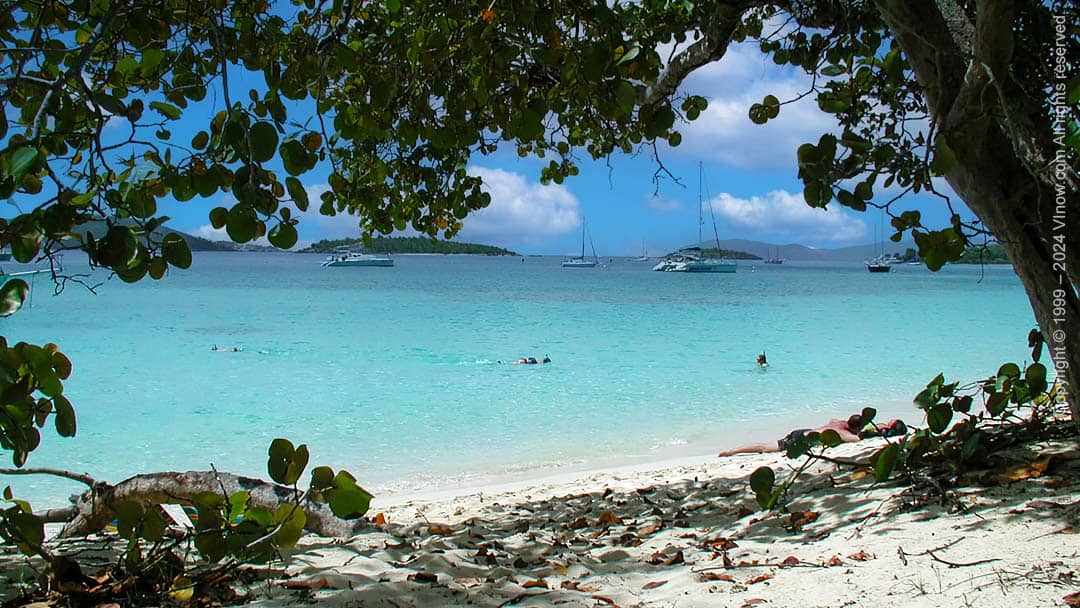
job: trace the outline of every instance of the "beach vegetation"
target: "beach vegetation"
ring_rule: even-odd
[[[1007,252],[1001,245],[995,243],[991,243],[984,246],[971,247],[967,249],[955,263],[962,264],[1010,264]]]
[[[925,428],[912,427],[901,437],[885,438],[885,443],[866,459],[856,461],[831,458],[829,450],[843,444],[836,431],[810,432],[786,442],[785,456],[800,462],[789,475],[779,481],[771,467],[760,467],[751,474],[749,483],[760,509],[784,509],[797,480],[816,463],[822,461],[868,471],[877,483],[898,479],[911,487],[926,489],[939,498],[957,504],[950,491],[958,486],[973,482],[1013,481],[1016,475],[1040,476],[1049,465],[1049,458],[1038,458],[1018,472],[1014,462],[1000,455],[1019,444],[1075,435],[1075,430],[1059,413],[1064,398],[1062,385],[1049,380],[1047,366],[1040,362],[1046,344],[1040,331],[1033,329],[1028,338],[1032,362],[1024,366],[1010,361],[984,379],[962,385],[958,382],[947,382],[943,373],[937,375],[914,397],[913,402],[924,414]],[[875,428],[875,408],[865,408],[859,413],[860,425]]]

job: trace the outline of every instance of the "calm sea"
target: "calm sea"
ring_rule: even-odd
[[[74,285],[54,298],[49,282],[38,276],[30,307],[0,322],[0,330],[11,341],[56,342],[75,364],[65,389],[80,417],[77,438],[63,440],[49,430],[28,465],[68,469],[115,482],[138,472],[210,468],[265,477],[266,447],[275,436],[310,445],[313,463],[348,469],[377,494],[466,485],[497,477],[536,475],[558,467],[584,468],[694,454],[775,437],[793,425],[806,426],[868,406],[921,422],[910,400],[935,374],[970,380],[989,374],[1005,359],[1022,360],[1033,316],[1012,269],[951,266],[936,274],[920,266],[899,266],[890,274],[869,274],[861,264],[742,264],[733,276],[650,272],[651,264],[615,258],[603,269],[562,269],[558,257],[397,256],[395,268],[322,268],[319,255],[203,253],[188,271],[172,271],[164,281],[130,285],[107,279],[94,295]],[[3,479],[38,507],[60,505],[79,485],[36,476]],[[551,355],[551,365],[499,364],[523,356]],[[765,349],[772,367],[762,373],[752,362]],[[243,350],[214,353],[213,346]]]

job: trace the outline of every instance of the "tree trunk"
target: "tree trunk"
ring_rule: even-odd
[[[1080,240],[1076,239],[1080,218],[1076,171],[1059,154],[1068,152],[1054,141],[1049,119],[1037,97],[1044,93],[1024,91],[1008,69],[1014,53],[1012,3],[1005,0],[984,0],[978,4],[977,21],[973,23],[953,0],[914,3],[879,0],[877,4],[882,16],[903,49],[924,91],[938,128],[955,152],[956,162],[945,177],[955,191],[1003,246],[1025,289],[1051,354],[1047,366],[1055,369],[1059,381],[1064,386],[1073,420],[1080,422],[1080,302],[1075,288],[1080,280]],[[1045,57],[1021,57],[1018,62],[1047,61]]]
[[[248,491],[251,495],[249,506],[272,509],[294,501],[294,491],[290,488],[248,477],[210,471],[191,471],[183,473],[169,472],[137,475],[112,486],[102,483],[76,497],[73,514],[59,534],[63,537],[82,536],[99,531],[116,516],[113,506],[128,499],[145,504],[191,504],[192,497],[201,492],[224,493],[228,495],[241,491]],[[368,527],[367,519],[345,520],[334,515],[328,505],[305,500],[302,504],[307,519],[305,529],[315,534],[323,536],[350,537]],[[69,513],[67,509],[57,513]]]

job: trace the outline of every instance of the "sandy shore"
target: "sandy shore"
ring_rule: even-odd
[[[1074,533],[1080,526],[1080,457],[1074,444],[1049,446],[1058,455],[1044,477],[964,490],[959,497],[967,512],[950,512],[953,507],[901,494],[896,484],[873,485],[871,476],[823,465],[804,478],[787,514],[756,513],[745,477],[761,464],[785,471],[791,463],[777,454],[698,458],[567,475],[456,492],[376,499],[370,512],[377,529],[342,542],[308,537],[290,553],[282,579],[256,588],[255,605],[389,606],[654,606],[659,607],[734,606],[932,606],[1023,607],[1067,605],[1064,597],[1080,590],[1080,543]],[[881,439],[838,448],[838,456],[866,457]]]

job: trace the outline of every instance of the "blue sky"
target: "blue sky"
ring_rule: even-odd
[[[499,245],[527,254],[566,254],[581,249],[581,222],[586,222],[600,256],[640,255],[644,246],[650,255],[658,255],[698,240],[699,162],[705,170],[705,238],[712,238],[711,204],[720,238],[744,238],[780,244],[794,243],[828,248],[871,243],[882,216],[875,210],[860,214],[833,204],[828,210],[812,209],[803,202],[795,158],[796,147],[836,128],[831,116],[818,111],[813,96],[783,107],[778,118],[765,125],[754,125],[747,116],[748,107],[770,93],[786,101],[805,91],[809,80],[800,72],[776,66],[753,45],[733,45],[726,58],[691,75],[682,90],[708,98],[709,107],[696,122],[682,126],[683,144],[674,149],[661,142],[661,161],[683,184],[665,180],[657,187],[651,180],[658,167],[651,155],[616,155],[601,162],[580,158],[580,174],[559,185],[543,186],[538,182],[543,160],[519,157],[512,149],[472,160],[470,171],[483,177],[493,201],[490,206],[467,217],[457,240]],[[233,204],[227,193],[209,199],[196,199],[187,203],[162,202],[159,212],[170,216],[173,228],[208,238],[225,239],[224,230],[213,231],[206,216],[213,206]],[[300,246],[321,238],[359,237],[355,217],[320,217],[315,206],[299,218]],[[923,194],[899,201],[894,210],[920,209],[927,226],[947,225],[948,211],[938,199]],[[303,177],[311,195],[325,190],[325,166]],[[186,143],[195,132],[184,133],[180,127],[189,124],[187,117],[174,130],[174,140]],[[878,201],[898,192],[878,191]],[[942,180],[939,188],[950,192]]]

